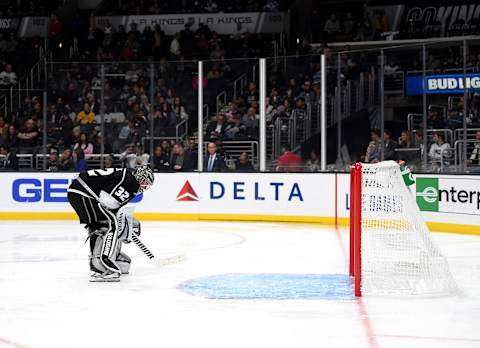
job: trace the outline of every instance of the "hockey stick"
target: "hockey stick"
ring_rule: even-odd
[[[174,255],[169,257],[161,258],[157,258],[143,243],[134,232],[132,235],[132,240],[147,257],[158,266],[162,267],[164,266],[173,264],[186,260],[186,254],[182,254]]]

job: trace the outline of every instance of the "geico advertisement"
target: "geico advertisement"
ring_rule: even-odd
[[[196,213],[213,214],[251,214],[307,216],[333,216],[335,195],[334,174],[262,174],[248,173],[244,174],[228,173],[166,173],[155,175],[155,183],[151,189],[133,200],[137,212],[188,214]],[[0,196],[0,211],[39,211],[58,212],[71,211],[67,199],[67,189],[77,173],[2,173],[0,189],[7,193]]]

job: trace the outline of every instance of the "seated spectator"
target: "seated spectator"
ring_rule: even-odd
[[[259,121],[256,114],[256,109],[252,107],[250,107],[247,112],[247,114],[243,116],[241,123],[245,126],[247,136],[254,139],[258,139],[259,133]]]
[[[56,172],[59,170],[58,165],[59,167],[58,158],[58,152],[56,151],[51,151],[48,157],[46,168],[46,171],[51,172]]]
[[[167,140],[163,140],[160,145],[162,148],[164,154],[165,154],[171,158],[171,145]]]
[[[114,168],[114,159],[113,155],[109,154],[110,155],[105,156],[104,161],[104,169],[107,169]]]
[[[310,158],[306,161],[305,165],[307,166],[308,171],[313,172],[319,172],[321,169],[320,160],[316,152],[312,150]]]
[[[254,168],[249,158],[249,155],[245,152],[243,152],[235,162],[235,171],[238,172],[253,172]]]
[[[203,171],[208,172],[222,172],[228,170],[226,165],[225,160],[221,155],[217,153],[217,148],[216,143],[210,142],[207,147],[208,154],[204,157],[203,166],[204,166]]]
[[[381,141],[380,136],[380,131],[377,129],[372,129],[370,133],[371,141],[370,141],[368,146],[364,157],[364,161],[367,163],[375,163],[380,161],[380,145]]]
[[[18,153],[33,153],[36,149],[38,142],[39,133],[37,128],[33,119],[29,119],[25,122],[25,126],[19,131],[17,135],[18,141],[17,145],[18,147]]]
[[[447,112],[447,119],[445,123],[446,128],[454,130],[463,126],[463,114],[454,109],[449,109]]]
[[[414,147],[412,143],[411,142],[411,135],[409,131],[408,130],[404,130],[401,133],[401,135],[398,139],[398,148],[412,148]]]
[[[102,142],[104,147],[103,151],[104,155],[106,153],[112,153],[113,149],[110,143],[111,142],[105,141],[104,143],[104,138],[101,133],[98,133],[94,138],[93,149],[93,153],[96,154],[101,154],[102,152]]]
[[[253,83],[249,83],[247,92],[244,96],[244,98],[247,104],[251,104],[252,102],[260,100],[259,99],[259,94],[258,89],[256,84],[252,82]]]
[[[415,147],[419,147],[421,149],[421,153],[423,156],[424,151],[423,134],[423,130],[421,129],[416,129],[415,132]]]
[[[81,148],[83,151],[85,155],[91,155],[93,152],[93,146],[88,139],[88,137],[86,133],[81,133],[77,142],[74,146],[74,150],[78,149],[76,148]]]
[[[17,83],[17,76],[15,72],[14,72],[11,64],[6,64],[3,71],[0,74],[0,88],[3,89],[8,89]]]
[[[247,130],[246,126],[242,124],[242,119],[238,118],[234,118],[231,122],[229,122],[227,127],[225,131],[225,139],[230,140],[248,140],[247,131]],[[258,131],[256,134],[257,134],[258,137]]]
[[[8,125],[5,121],[3,117],[0,116],[0,146],[4,143],[7,138],[8,134]]]
[[[470,164],[474,164],[472,165],[479,166],[480,164],[480,131],[477,131],[475,135],[475,138],[474,147],[470,156],[469,163]]]
[[[153,167],[154,171],[158,171],[162,172],[166,171],[170,171],[170,161],[168,155],[164,153],[162,148],[161,146],[157,146],[154,151],[153,160]]]
[[[73,171],[75,166],[73,161],[72,152],[70,149],[65,149],[62,154],[58,163],[58,170],[61,171]]]
[[[391,139],[391,133],[389,130],[385,130],[384,133],[384,159],[387,160],[396,160],[396,154],[395,150],[398,146],[397,142]]]
[[[12,123],[8,128],[8,129],[5,135],[1,138],[0,139],[0,146],[2,146],[9,149],[16,148],[18,144],[17,131],[14,125]]]
[[[180,118],[182,120],[188,120],[189,116],[189,115],[186,111],[183,105],[180,97],[175,97],[174,99],[173,108],[174,113],[175,111],[176,116]]]
[[[277,163],[276,172],[301,172],[301,157],[297,155],[291,151],[291,147],[288,145],[284,145],[282,148],[282,155],[278,158]]]
[[[295,118],[298,119],[302,120],[306,118],[307,116],[307,108],[305,100],[303,97],[300,97],[296,99],[296,101],[294,110],[295,114]]]
[[[429,158],[435,162],[438,162],[446,158],[451,157],[450,148],[450,144],[445,142],[444,135],[441,133],[436,133],[433,135],[433,139],[434,143],[431,146],[429,152]]]
[[[297,96],[297,100],[300,98],[302,98],[304,103],[307,102],[313,102],[315,98],[314,95],[314,93],[311,87],[311,82],[307,80],[308,81],[305,81],[300,92]]]
[[[206,129],[206,131],[207,139],[211,140],[223,137],[227,127],[227,125],[225,121],[225,116],[222,114],[217,115],[217,116],[215,121],[211,121],[208,125]]]
[[[180,171],[185,172],[192,171],[195,169],[193,164],[193,160],[188,152],[185,151],[184,146],[180,141],[174,145],[172,158],[170,164],[170,168],[175,171]]]
[[[430,129],[444,129],[445,127],[445,122],[444,118],[440,114],[439,110],[435,108],[430,107],[428,111],[427,124],[427,128]]]
[[[90,132],[93,128],[93,126],[95,115],[91,110],[90,104],[86,103],[85,103],[82,111],[78,113],[77,117],[77,121],[80,125],[81,132]]]
[[[194,168],[198,168],[198,145],[195,140],[194,138],[189,138],[185,147],[185,152],[187,153],[191,160]]]
[[[337,35],[341,32],[341,28],[340,23],[335,14],[333,12],[325,23],[323,30],[326,36],[326,40],[331,40],[335,38],[336,34]]]
[[[89,170],[88,169],[88,163],[85,159],[85,155],[82,149],[81,148],[77,148],[74,152],[75,167],[75,171],[80,172]]]

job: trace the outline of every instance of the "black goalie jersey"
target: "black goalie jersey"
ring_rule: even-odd
[[[104,191],[115,199],[119,204],[121,206],[127,203],[134,198],[139,189],[139,185],[133,174],[126,168],[122,169],[90,170],[89,171],[80,173],[76,180],[73,181],[68,191],[74,193],[78,193],[89,197],[98,200],[101,192]]]

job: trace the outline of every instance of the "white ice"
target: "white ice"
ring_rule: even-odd
[[[370,347],[416,348],[421,347],[480,347],[480,237],[437,233],[433,237],[449,260],[452,271],[463,292],[461,296],[453,298],[412,300],[368,298],[348,301],[318,300],[212,300],[186,294],[178,288],[179,284],[192,278],[227,273],[285,273],[346,274],[347,231],[312,224],[250,223],[228,222],[143,222],[143,241],[156,253],[163,256],[186,250],[189,260],[162,269],[154,268],[132,243],[124,248],[133,258],[131,274],[124,277],[120,283],[89,283],[84,229],[74,222],[13,222],[1,221],[0,226],[0,347],[56,348],[94,347],[210,347],[300,347]]]

